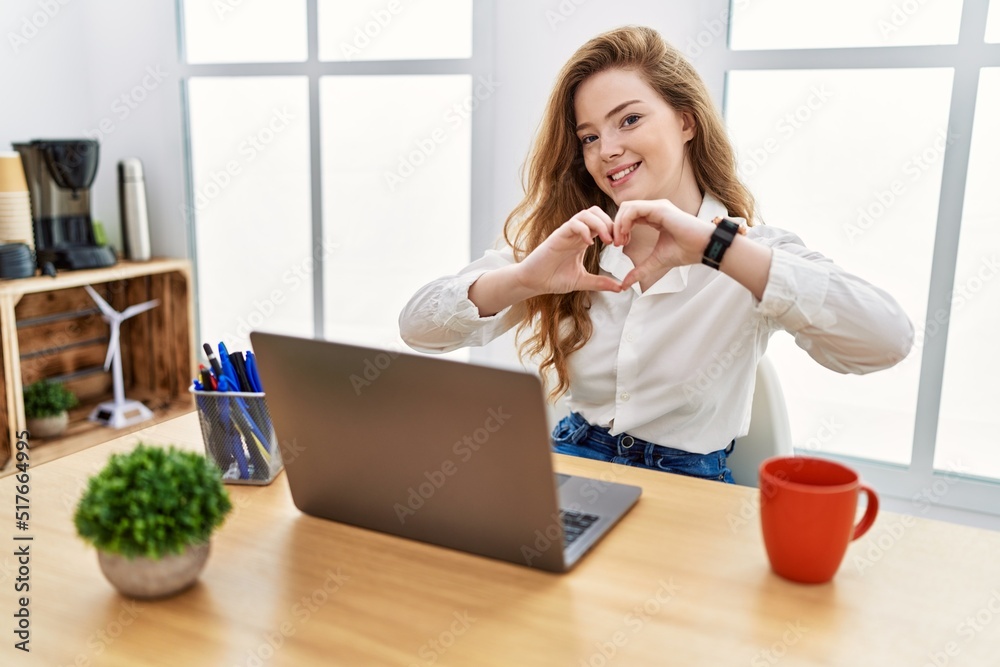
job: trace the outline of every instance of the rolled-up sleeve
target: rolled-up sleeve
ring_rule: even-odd
[[[841,373],[862,374],[890,367],[902,360],[911,350],[914,338],[913,325],[896,300],[885,291],[842,269],[820,253],[808,249],[796,235],[774,228],[754,229],[754,238],[773,249],[768,283],[756,310],[776,327],[793,334],[797,345],[823,366]]]
[[[515,326],[523,317],[523,305],[516,304],[488,317],[481,317],[478,308],[468,297],[469,287],[485,273],[514,263],[512,250],[507,248],[503,250],[489,250],[481,258],[465,267],[457,274],[436,279],[420,288],[401,311],[399,322],[401,338],[413,349],[424,352],[446,352],[463,347],[485,345]]]

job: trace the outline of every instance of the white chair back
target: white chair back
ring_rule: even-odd
[[[764,356],[758,364],[749,431],[747,435],[737,439],[734,451],[728,458],[727,462],[733,474],[734,480],[737,484],[754,487],[758,487],[758,470],[761,462],[770,457],[781,455],[791,455],[793,451],[788,416],[779,380],[773,364]]]

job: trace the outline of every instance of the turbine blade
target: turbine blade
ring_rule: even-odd
[[[118,314],[100,295],[89,285],[84,285],[85,288],[96,303],[105,316],[117,319]]]
[[[114,321],[111,326],[111,334],[106,358],[104,366],[105,371],[109,370],[114,356],[118,352],[120,327],[118,321]]]
[[[121,319],[124,320],[151,309],[159,305],[159,299],[143,303],[130,306],[121,312]]]

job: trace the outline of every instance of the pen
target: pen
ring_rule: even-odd
[[[216,387],[214,379],[209,370],[202,367],[200,370],[201,384],[204,391],[214,391]]]
[[[257,368],[256,359],[254,353],[248,350],[246,353],[246,368],[249,380],[255,392],[263,393],[264,392]]]
[[[252,392],[253,390],[246,369],[245,363],[242,352],[237,351],[230,353],[229,358],[234,370],[240,386],[240,390],[244,392]]]
[[[233,397],[234,405],[230,411],[233,422],[247,446],[247,453],[254,466],[253,479],[266,479],[268,475],[268,468],[270,455],[266,445],[267,439],[262,436],[258,438],[259,429],[241,397]],[[219,352],[219,360],[222,370],[222,376],[219,380],[219,387],[220,391],[240,392],[245,390],[241,386],[239,377],[233,360],[237,357],[242,360],[242,355],[238,352],[230,355],[224,343],[220,341],[218,348]],[[241,419],[246,420],[241,423]]]
[[[221,378],[223,371],[218,358],[216,357],[212,347],[209,343],[204,343],[203,348],[214,373],[215,373],[216,378]]]

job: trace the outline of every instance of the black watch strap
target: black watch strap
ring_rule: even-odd
[[[716,219],[716,227],[703,254],[702,263],[715,269],[718,270],[724,255],[735,237],[740,231],[740,225],[726,218]]]

